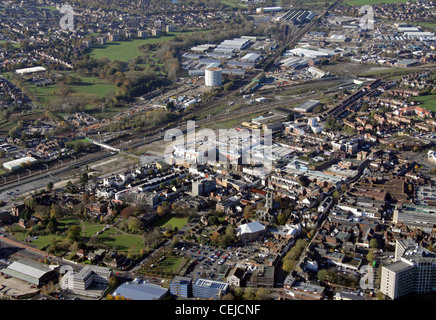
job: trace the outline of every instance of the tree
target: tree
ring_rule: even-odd
[[[370,241],[370,248],[378,248],[378,244],[379,245],[377,240],[376,238],[372,238]]]
[[[46,230],[51,234],[55,233],[57,230],[57,226],[56,219],[49,219],[51,220],[47,223]]]
[[[128,206],[121,210],[121,216],[127,219],[129,219],[133,214],[135,210],[134,209],[132,206]]]
[[[31,216],[31,213],[27,208],[25,209],[19,214],[19,218],[24,220],[25,221],[29,220]]]
[[[176,236],[174,236],[172,241],[171,246],[173,248],[177,247],[179,243],[179,238]]]
[[[218,217],[214,215],[209,215],[207,218],[208,223],[211,225],[219,225],[220,222],[219,221]]]
[[[317,277],[319,281],[323,281],[323,282],[328,280],[328,270],[326,269],[322,269],[318,271]]]
[[[287,259],[286,259],[284,260],[283,261],[282,268],[285,272],[289,272],[294,268],[295,262],[295,261]]]
[[[265,288],[259,288],[256,293],[255,296],[257,300],[268,300],[270,299],[271,291]]]
[[[157,209],[157,212],[159,216],[163,216],[169,213],[170,212],[169,207],[170,206],[165,206],[162,204],[163,205],[159,205]]]
[[[277,216],[277,223],[280,225],[284,225],[286,223],[287,219],[286,213],[285,215],[283,212],[281,213]]]
[[[51,181],[47,183],[46,187],[48,191],[52,191],[54,186],[53,181],[52,183]]]
[[[244,291],[243,296],[242,296],[244,300],[255,300],[256,298],[256,291],[258,291],[254,288],[246,288]]]
[[[374,260],[374,249],[370,249],[368,252],[367,256],[366,254],[366,259],[371,262]]]
[[[226,229],[226,236],[233,238],[234,238],[235,234],[235,227],[232,225],[228,225]]]
[[[25,199],[24,203],[27,209],[28,209],[32,212],[34,211],[37,205],[37,202],[35,198],[32,197],[30,198]]]
[[[220,234],[217,232],[213,232],[213,233],[211,237],[211,241],[213,244],[217,244],[218,243],[220,238]]]
[[[73,225],[75,226],[71,226],[68,231],[67,238],[75,242],[80,235],[81,231],[81,227],[79,226]]]
[[[118,287],[118,284],[119,282],[117,277],[116,276],[112,276],[110,277],[109,278],[108,283],[110,287],[115,288],[117,285]]]
[[[86,172],[85,172],[81,175],[80,179],[80,183],[82,186],[83,188],[86,185],[89,179],[88,173]]]
[[[142,227],[143,226],[141,221],[137,218],[135,217],[130,217],[128,220],[128,226],[129,230],[133,231],[134,232],[139,231]]]
[[[243,215],[245,219],[249,220],[253,215],[255,211],[255,207],[254,206],[249,204],[250,205],[247,205],[244,209],[244,211]]]

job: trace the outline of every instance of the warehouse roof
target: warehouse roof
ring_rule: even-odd
[[[20,164],[29,162],[32,163],[36,161],[36,159],[32,157],[28,156],[21,158],[10,161],[3,163],[3,167],[7,168],[7,169],[11,170],[19,166],[20,166]]]
[[[46,274],[53,271],[49,267],[36,261],[26,258],[24,258],[14,262],[6,268],[2,269],[2,272],[16,278],[21,279],[34,284],[39,284],[39,279],[43,277]]]
[[[125,297],[126,299],[139,300],[159,300],[163,298],[167,293],[168,289],[160,287],[162,286],[149,283],[139,283],[129,282],[123,284],[116,289],[114,293],[115,296],[119,295]]]
[[[16,69],[15,72],[19,74],[24,74],[38,72],[46,71],[46,68],[39,66],[37,67],[33,67],[20,69]]]

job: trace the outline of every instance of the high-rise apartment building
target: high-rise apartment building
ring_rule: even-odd
[[[436,254],[416,244],[413,240],[407,239],[396,241],[395,261],[388,265],[382,267],[381,282],[380,291],[389,298],[394,299],[410,294],[427,294],[436,290]]]

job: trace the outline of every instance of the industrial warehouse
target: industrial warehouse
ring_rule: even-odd
[[[42,264],[30,259],[25,258],[14,262],[6,268],[2,269],[1,272],[12,277],[28,282],[37,286],[40,286],[46,283],[55,277],[55,271],[51,268],[46,265]]]

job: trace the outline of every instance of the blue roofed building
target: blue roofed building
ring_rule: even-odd
[[[226,294],[229,287],[229,284],[226,282],[200,278],[199,278],[194,281],[192,288],[194,297],[202,299],[215,300],[220,298],[221,296]]]
[[[112,296],[122,296],[127,299],[134,300],[161,300],[168,294],[168,289],[162,287],[158,285],[153,284],[141,281],[133,281],[131,282],[126,282],[121,285],[113,292]]]
[[[171,281],[170,286],[170,294],[174,295],[179,297],[188,298],[192,296],[192,278],[179,276],[177,276]]]

